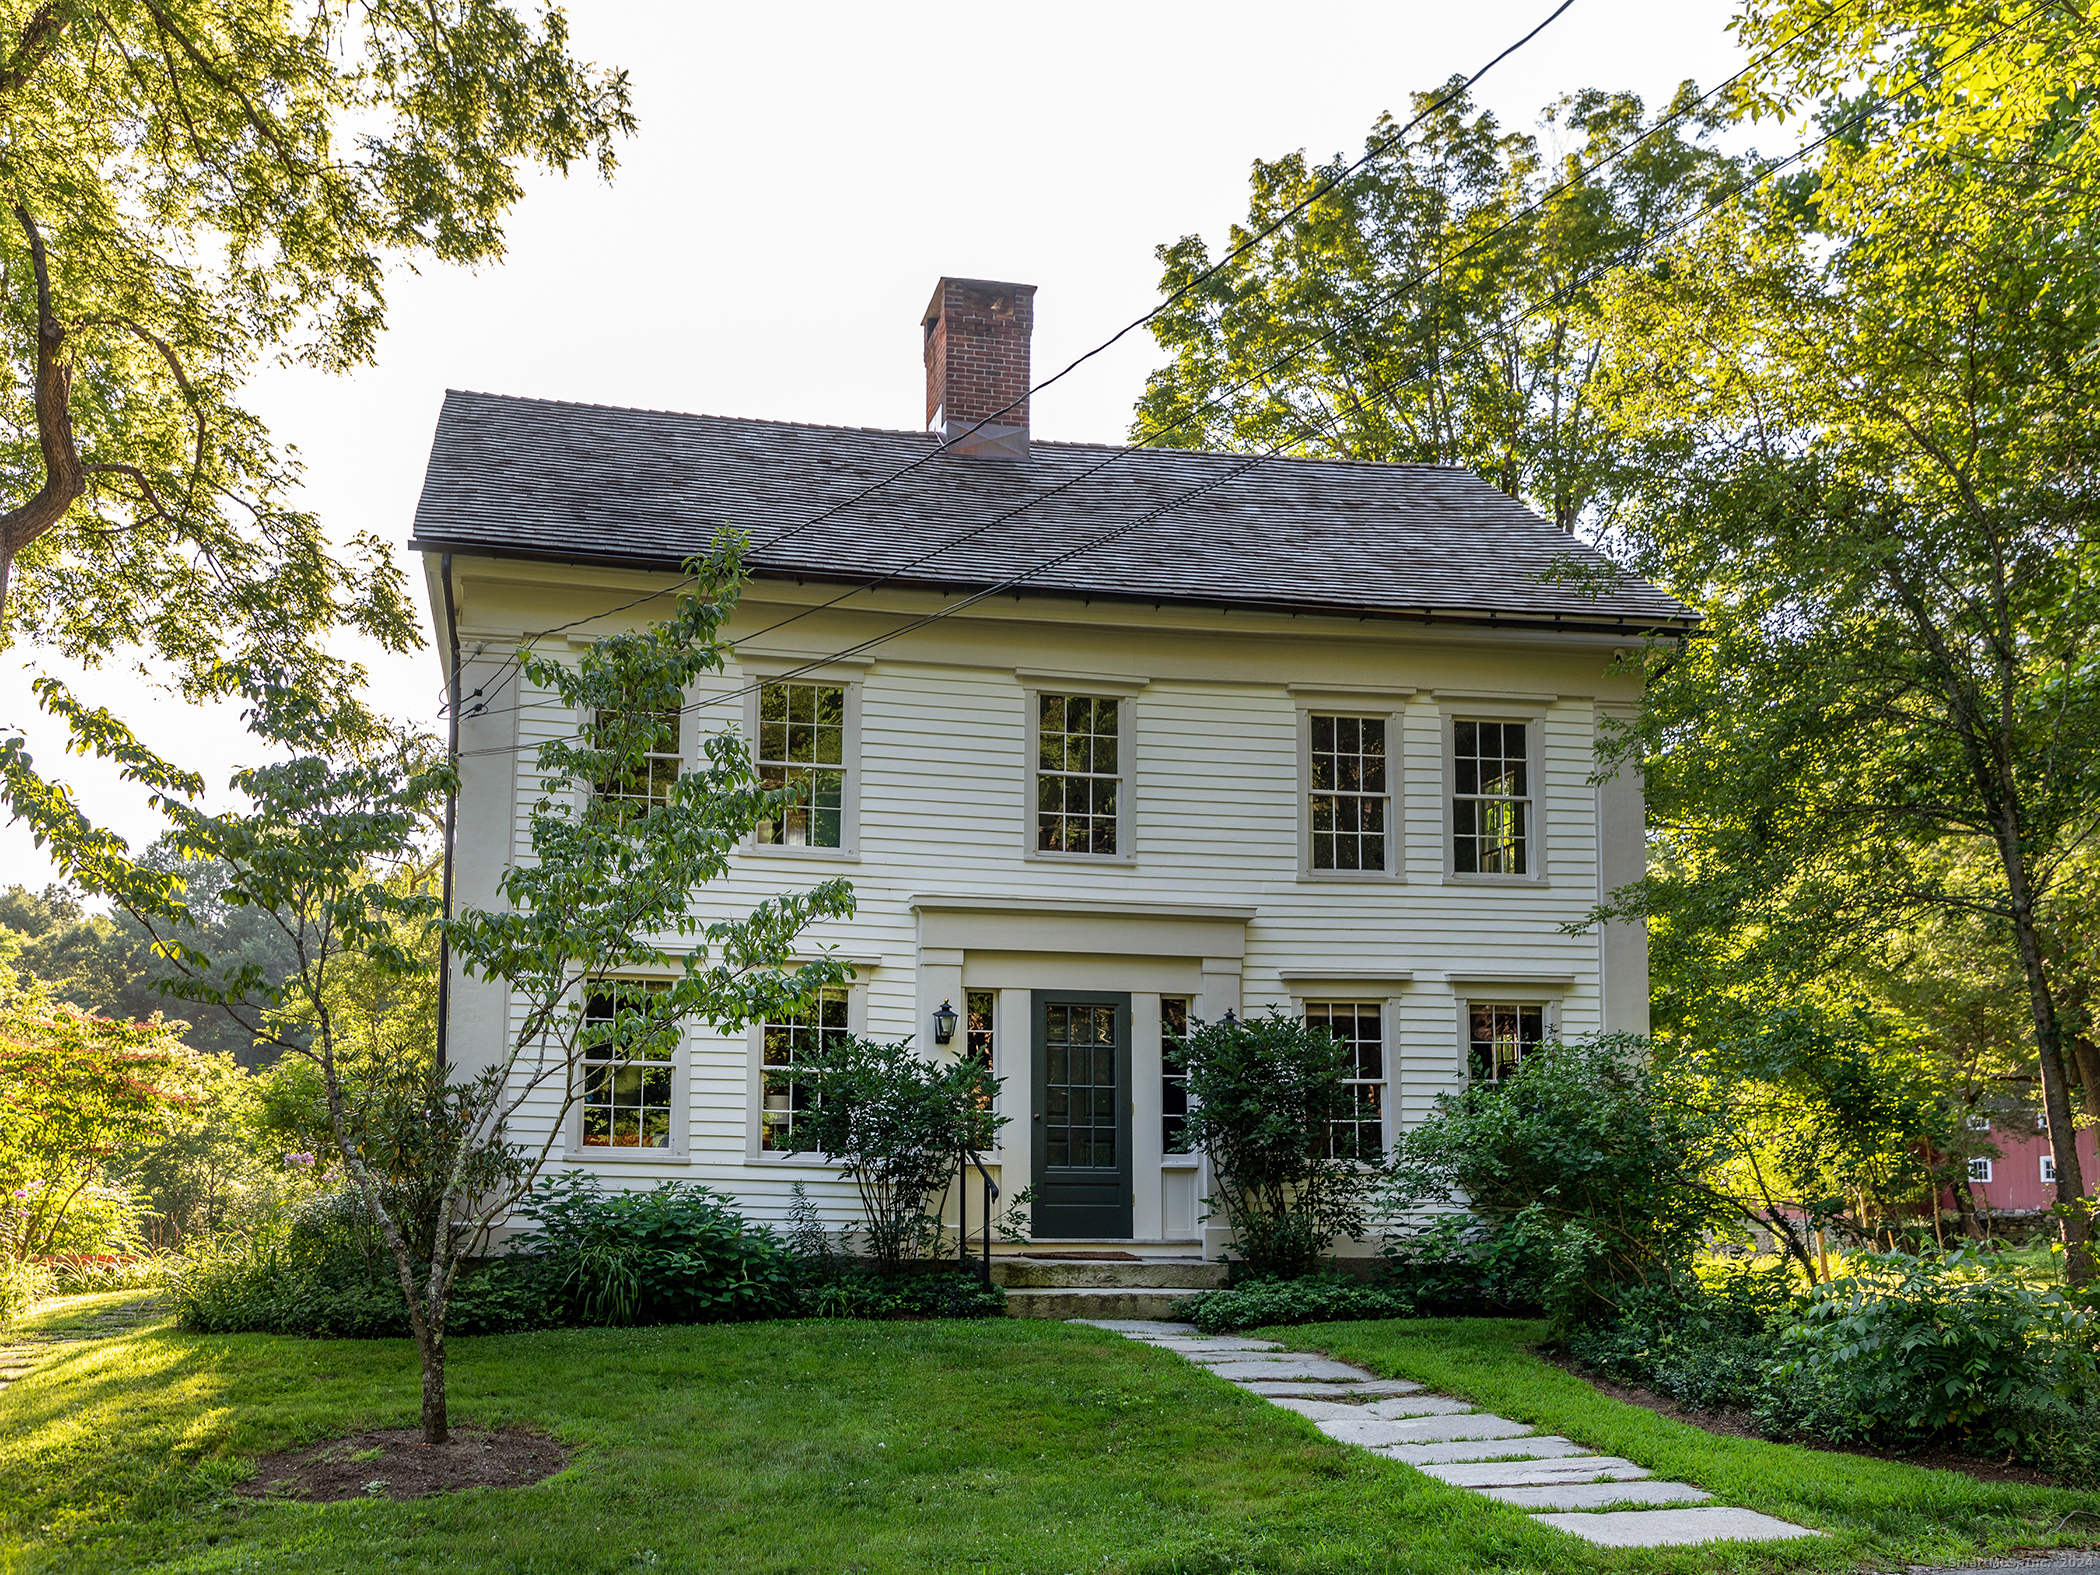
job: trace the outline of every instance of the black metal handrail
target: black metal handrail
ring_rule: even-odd
[[[991,1238],[994,1200],[1000,1195],[1000,1189],[990,1176],[980,1155],[973,1149],[965,1149],[962,1154],[963,1168],[959,1176],[958,1189],[958,1273],[962,1271],[968,1260],[967,1221],[967,1167],[974,1166],[983,1182],[983,1198],[980,1272],[985,1284],[991,1284]]]

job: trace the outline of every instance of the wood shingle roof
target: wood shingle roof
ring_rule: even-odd
[[[635,410],[451,391],[438,422],[411,545],[426,550],[676,569],[726,523],[747,535],[754,574],[817,580],[976,590],[1024,575],[1028,591],[1190,604],[1396,617],[1545,620],[1565,626],[1640,629],[1690,624],[1692,612],[1659,589],[1611,571],[1602,557],[1466,470],[1183,451],[1035,442],[1025,460],[942,453],[931,434]],[[917,459],[926,463],[813,525],[808,522]]]

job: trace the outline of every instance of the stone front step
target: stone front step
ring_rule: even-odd
[[[1223,1288],[1227,1282],[1227,1265],[1192,1259],[1155,1259],[1131,1262],[1044,1260],[1016,1257],[993,1259],[992,1272],[996,1284],[1012,1289],[1067,1288],[1166,1289],[1190,1290]]]
[[[1007,1316],[1048,1319],[1172,1319],[1186,1298],[1198,1294],[1197,1289],[1168,1287],[1136,1288],[1059,1286],[1009,1289],[1006,1295]]]

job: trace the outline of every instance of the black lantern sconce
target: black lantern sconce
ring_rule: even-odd
[[[947,1045],[952,1042],[958,1022],[958,1015],[949,1000],[944,1000],[941,1006],[933,1013],[932,1019],[935,1044]]]

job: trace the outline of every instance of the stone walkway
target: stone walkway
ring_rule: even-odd
[[[1660,1481],[1630,1460],[1593,1454],[1563,1437],[1537,1435],[1532,1427],[1475,1410],[1464,1402],[1423,1392],[1423,1386],[1403,1380],[1379,1380],[1363,1369],[1261,1340],[1203,1336],[1191,1324],[1143,1320],[1077,1320],[1182,1356],[1272,1403],[1305,1415],[1327,1436],[1411,1466],[1440,1481],[1533,1511],[1534,1521],[1605,1546],[1653,1546],[1801,1538],[1821,1534],[1754,1511],[1713,1504],[1711,1494],[1689,1483]]]
[[[16,1328],[0,1330],[0,1393],[25,1375],[55,1346],[125,1333],[159,1315],[162,1309],[158,1299],[148,1296],[124,1302],[82,1306],[70,1316],[44,1321],[31,1332]],[[56,1298],[32,1306],[30,1313],[47,1312],[64,1301]]]

